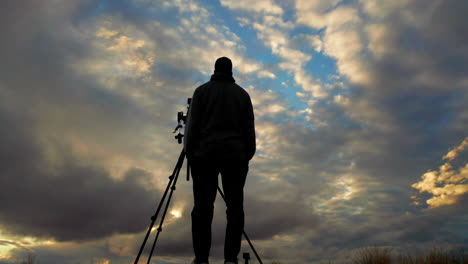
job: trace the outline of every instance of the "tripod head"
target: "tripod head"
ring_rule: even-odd
[[[188,111],[191,102],[191,98],[187,98],[187,112],[186,116],[182,111],[177,113],[177,120],[178,124],[174,130],[173,133],[174,134],[178,132],[178,133],[175,137],[175,138],[178,142],[178,144],[180,144],[182,143],[182,139],[184,135],[181,132],[181,130],[186,123]]]

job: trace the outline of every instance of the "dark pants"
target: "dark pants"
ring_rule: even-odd
[[[213,160],[194,158],[191,161],[191,169],[193,181],[194,205],[192,212],[192,234],[193,246],[196,258],[201,262],[208,262],[208,260],[211,244],[211,226],[213,217],[214,203],[217,194],[218,178],[218,174],[221,173],[223,187],[226,203],[227,224],[225,238],[224,256],[226,261],[231,261],[237,264],[237,257],[240,251],[242,233],[244,228],[243,194],[243,190],[248,170],[248,161],[244,160],[239,160],[235,161],[231,160]]]

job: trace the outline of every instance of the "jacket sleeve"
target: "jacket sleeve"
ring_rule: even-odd
[[[184,150],[188,159],[192,159],[194,152],[194,145],[197,139],[199,127],[199,92],[197,88],[194,93],[188,110],[186,122],[184,132]]]
[[[255,125],[253,107],[250,97],[249,95],[248,98],[247,109],[246,136],[247,154],[248,160],[251,160],[255,154],[256,150],[256,144]]]

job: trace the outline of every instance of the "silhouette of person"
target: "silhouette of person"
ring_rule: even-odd
[[[243,88],[236,84],[232,74],[232,63],[229,58],[221,57],[216,60],[214,73],[208,82],[196,88],[190,105],[185,129],[184,146],[191,168],[193,183],[194,206],[192,212],[192,239],[195,258],[193,264],[208,263],[211,244],[211,227],[213,216],[214,202],[216,197],[218,184],[218,174],[221,173],[222,182],[227,208],[226,212],[227,218],[224,251],[225,264],[239,263],[237,257],[240,250],[242,234],[244,227],[243,190],[247,175],[249,162],[254,155],[256,150],[254,116],[251,100],[249,95]]]

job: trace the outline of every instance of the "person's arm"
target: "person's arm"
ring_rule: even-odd
[[[198,131],[198,125],[199,119],[198,121],[199,105],[199,93],[197,88],[194,93],[188,110],[185,128],[184,131],[184,150],[188,159],[190,159],[193,155],[193,146],[195,142]]]
[[[247,154],[248,160],[251,160],[255,154],[256,150],[256,143],[255,126],[253,106],[250,97],[248,97],[247,112],[246,132],[247,140]]]
[[[190,105],[188,109],[188,110],[185,124],[183,142],[184,146],[184,150],[188,158],[189,148],[189,138],[191,130],[190,128],[191,122],[191,111],[192,107]]]

